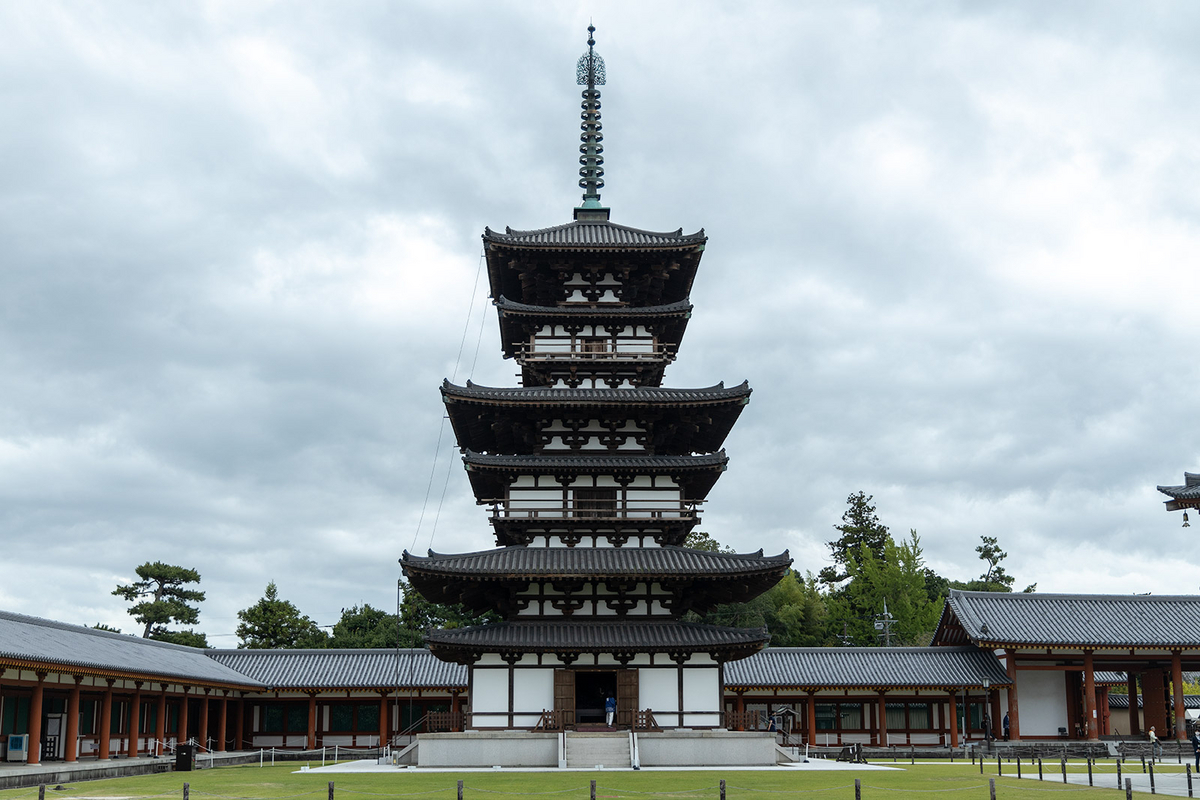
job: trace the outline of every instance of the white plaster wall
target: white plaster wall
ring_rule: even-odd
[[[1057,735],[1059,727],[1067,726],[1065,673],[1060,671],[1018,671],[1016,676],[1017,684],[1020,734],[1024,736]]]
[[[508,711],[508,671],[504,669],[472,669],[471,709],[475,714],[472,719],[473,727],[507,727],[507,716],[489,716],[485,712],[502,712],[506,715]]]
[[[678,711],[678,670],[674,668],[641,668],[639,672],[639,709],[651,709],[654,713],[674,712]],[[664,726],[673,726],[677,720],[673,719],[658,719],[659,724]]]
[[[701,669],[685,669],[683,673],[684,678],[683,687],[684,711],[695,709],[717,713],[721,707],[721,687],[719,681],[719,671],[716,667]],[[684,726],[717,726],[721,721],[718,713],[703,714],[691,713],[684,715]]]
[[[533,727],[538,721],[542,711],[554,708],[554,696],[553,687],[554,669],[533,668],[515,669],[513,685],[514,689],[513,700],[514,710],[531,712],[526,714],[518,714],[514,716],[514,727]]]

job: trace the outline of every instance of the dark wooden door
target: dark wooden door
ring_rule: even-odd
[[[554,710],[558,720],[559,726],[564,727],[572,726],[574,722],[575,708],[575,676],[573,671],[565,669],[556,669],[554,675]]]
[[[616,694],[617,708],[615,723],[618,727],[632,727],[635,713],[638,709],[639,695],[638,673],[637,669],[622,669],[617,671],[617,690]]]

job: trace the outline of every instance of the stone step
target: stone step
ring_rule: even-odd
[[[631,765],[628,734],[624,733],[590,732],[571,732],[566,735],[566,762],[568,767],[588,768],[600,765],[607,767],[627,767]]]

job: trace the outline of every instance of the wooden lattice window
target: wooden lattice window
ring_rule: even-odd
[[[617,500],[617,488],[593,488],[591,489],[576,489],[574,493],[575,505],[574,504],[575,517],[611,517],[616,516]]]

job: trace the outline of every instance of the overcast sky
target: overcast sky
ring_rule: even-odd
[[[479,269],[483,227],[539,228],[567,222],[576,204],[579,95],[573,76],[591,18],[609,76],[603,91],[607,184],[602,197],[616,222],[653,230],[705,229],[710,237],[692,297],[696,310],[667,385],[689,387],[751,380],[755,395],[726,444],[732,462],[708,501],[702,529],[740,550],[791,551],[800,570],[819,570],[849,493],[866,490],[895,534],[918,531],[929,565],[952,579],[978,576],[978,536],[998,536],[1019,587],[1036,581],[1041,591],[1197,592],[1200,551],[1154,489],[1200,467],[1197,336],[1200,331],[1200,6],[1193,3],[645,3],[390,2],[236,3],[13,3],[0,6],[0,163],[0,608],[72,622],[137,629],[111,589],[147,559],[192,566],[203,574],[201,628],[216,646],[234,646],[235,612],[256,602],[268,581],[322,625],[357,603],[393,608],[402,550],[470,551],[494,546],[484,509],[476,507],[447,425],[438,450],[441,379],[512,386],[517,368],[499,355],[496,320]]]

